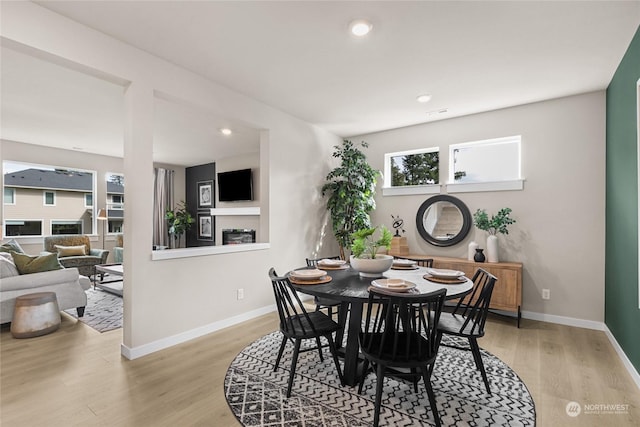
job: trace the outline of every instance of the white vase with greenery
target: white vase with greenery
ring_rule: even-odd
[[[487,262],[494,263],[499,262],[498,243],[497,233],[508,234],[507,226],[516,222],[515,220],[509,217],[512,210],[511,208],[501,208],[496,215],[492,215],[490,219],[485,210],[478,209],[473,215],[475,226],[481,230],[489,232],[487,239]]]
[[[378,227],[359,230],[352,234],[353,241],[351,247],[350,265],[355,270],[363,277],[381,277],[383,272],[389,270],[393,263],[393,256],[385,254],[378,254],[378,250],[384,246],[388,251],[391,245],[392,233],[384,226],[380,227],[381,233],[379,240],[374,240],[373,235]]]

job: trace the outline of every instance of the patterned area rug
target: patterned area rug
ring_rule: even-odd
[[[291,398],[285,398],[293,345],[288,343],[277,373],[272,371],[281,339],[280,332],[274,332],[250,344],[234,359],[225,376],[225,396],[232,411],[244,426],[370,426],[373,418],[375,391],[375,374],[369,373],[361,396],[357,394],[357,387],[341,387],[328,348],[324,362],[320,362],[317,351],[300,353]],[[471,352],[442,346],[431,378],[443,426],[535,426],[535,405],[525,385],[507,365],[495,356],[483,350],[483,359],[493,394],[487,395],[480,374],[476,369]],[[420,383],[418,395],[413,392],[413,384],[386,377],[380,419],[380,426],[434,426],[424,385]]]
[[[66,313],[100,332],[105,332],[122,327],[123,307],[123,301],[121,297],[105,291],[91,287],[86,293],[88,301],[83,318],[78,318],[76,309],[65,310]]]

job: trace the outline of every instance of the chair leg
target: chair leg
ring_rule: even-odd
[[[479,369],[488,394],[490,395],[491,393],[490,387],[486,373],[477,341],[475,338],[469,338],[469,341],[472,352],[477,368]]]
[[[322,346],[321,344],[320,337],[316,337],[316,341],[319,354],[321,362],[322,361],[324,361],[322,350]]]
[[[361,378],[358,389],[358,394],[361,394],[362,392],[364,382],[367,376],[369,365],[369,360],[365,358],[364,360],[362,373]]]
[[[436,403],[436,399],[430,380],[428,376],[428,369],[426,366],[423,372],[423,379],[425,383],[425,387],[427,391],[431,409],[434,419],[436,426],[439,427],[441,426],[441,423]]]
[[[287,339],[287,337],[283,335],[283,338],[278,354],[275,364],[274,368],[274,372],[277,371],[281,358],[283,354],[284,349],[286,345]]]
[[[373,426],[378,427],[379,421],[379,416],[381,404],[381,397],[383,389],[384,381],[384,366],[378,362],[377,368],[376,377],[376,391],[374,415]]]
[[[292,362],[289,379],[288,381],[288,385],[286,397],[289,398],[290,396],[297,363],[301,341],[300,339],[296,339],[295,343],[293,356],[292,358]]]
[[[336,367],[340,382],[343,387],[345,385],[343,376],[340,367],[338,358],[337,351],[335,344],[331,335],[330,334],[326,336],[324,336],[328,339],[330,351],[332,355],[334,363]]]
[[[438,349],[441,343],[443,333],[439,331],[437,332],[436,341],[436,349]],[[431,378],[436,361],[435,359],[430,366],[429,369],[428,375],[429,379]]]

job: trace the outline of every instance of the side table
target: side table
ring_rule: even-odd
[[[15,307],[10,329],[14,338],[29,338],[44,335],[53,332],[59,328],[61,321],[60,312],[55,292],[41,292],[23,295],[16,298]]]

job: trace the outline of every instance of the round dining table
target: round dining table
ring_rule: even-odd
[[[368,301],[369,295],[368,290],[375,278],[361,277],[358,272],[349,267],[345,269],[325,269],[332,280],[322,284],[309,284],[291,283],[294,289],[298,292],[315,296],[341,301],[338,323],[343,326],[349,313],[346,343],[343,348],[342,340],[345,330],[339,330],[336,337],[336,345],[344,359],[343,373],[345,384],[352,386],[356,385],[360,377],[359,348],[358,335],[361,328],[363,305]],[[443,288],[447,290],[446,299],[452,299],[460,298],[472,290],[473,283],[470,279],[465,277],[464,283],[452,284],[437,283],[424,278],[428,269],[424,267],[418,267],[414,269],[391,269],[385,272],[377,279],[402,279],[413,283],[417,286],[410,292],[415,293],[429,293]]]

